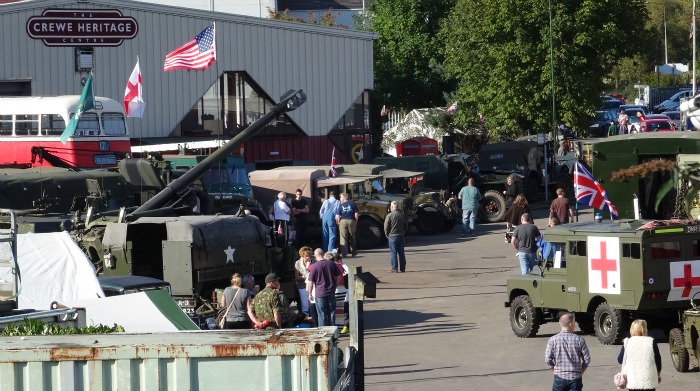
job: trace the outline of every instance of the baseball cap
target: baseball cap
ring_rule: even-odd
[[[269,273],[265,278],[265,282],[266,284],[274,281],[278,281],[280,279],[276,274],[272,273]]]

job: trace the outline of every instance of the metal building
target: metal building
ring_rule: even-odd
[[[34,0],[0,5],[0,30],[3,36],[0,63],[0,95],[26,95],[41,96],[81,94],[81,81],[92,69],[95,94],[122,101],[129,76],[139,56],[146,106],[144,118],[128,119],[133,144],[158,144],[209,139],[226,140],[242,130],[249,123],[263,115],[283,93],[290,89],[304,89],[308,96],[306,105],[267,127],[261,134],[245,145],[244,156],[247,163],[255,162],[258,168],[301,163],[328,164],[333,146],[340,161],[361,161],[365,150],[369,150],[370,117],[369,112],[369,92],[373,87],[373,35],[367,32],[299,23],[295,23],[126,0]],[[163,71],[163,63],[166,55],[194,37],[213,22],[216,27],[216,60],[208,69]]]

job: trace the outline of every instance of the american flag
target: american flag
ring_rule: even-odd
[[[331,167],[330,168],[329,174],[331,177],[335,177],[337,176],[337,172],[335,167],[336,163],[335,154],[335,146],[332,151]]]
[[[593,176],[578,160],[575,164],[574,179],[574,183],[577,203],[592,206],[597,209],[609,212],[612,220],[618,219],[618,213],[616,208],[609,200],[602,186],[595,180]]]
[[[215,26],[212,24],[194,38],[182,46],[167,55],[164,64],[164,71],[183,69],[195,70],[208,68],[216,59],[215,38]]]
[[[456,101],[448,107],[447,112],[450,113],[454,112],[457,108],[457,101]]]

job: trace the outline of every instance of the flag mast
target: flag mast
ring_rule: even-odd
[[[696,84],[696,37],[697,35],[695,31],[696,19],[695,21],[696,9],[696,0],[693,0],[692,7],[693,7],[692,14],[692,20],[693,42],[693,64],[692,68],[693,72],[692,83],[692,94],[693,96],[697,93]]]

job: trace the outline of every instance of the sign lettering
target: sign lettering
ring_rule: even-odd
[[[34,16],[28,19],[26,29],[29,36],[35,39],[40,39],[48,46],[80,46],[84,45],[95,46],[119,46],[124,39],[132,39],[138,34],[138,24],[134,18],[122,16],[121,12],[117,10],[85,9],[47,9],[39,16]]]

